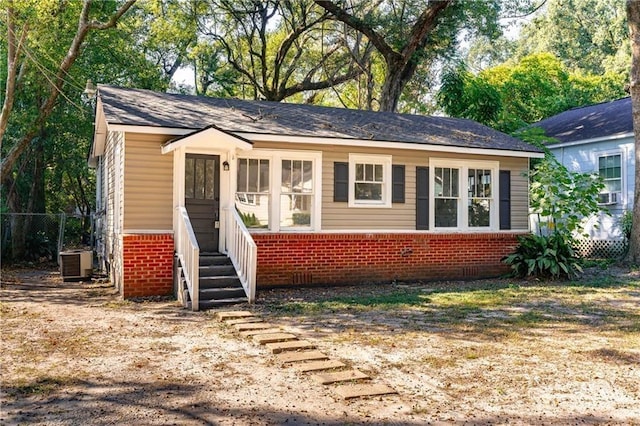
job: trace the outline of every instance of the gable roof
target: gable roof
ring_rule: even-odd
[[[627,97],[618,100],[572,109],[540,121],[532,125],[544,129],[547,136],[555,138],[563,143],[603,138],[611,136],[619,136],[633,132],[631,98]]]
[[[464,119],[368,111],[279,102],[226,99],[165,93],[103,85],[99,85],[98,92],[106,122],[110,125],[135,126],[197,130],[212,125],[220,130],[231,134],[254,135],[267,135],[364,140],[486,149],[540,153],[539,149],[520,140],[470,120]]]

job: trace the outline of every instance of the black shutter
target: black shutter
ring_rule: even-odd
[[[506,230],[511,229],[511,177],[510,179],[511,172],[508,170],[499,170],[499,221],[500,229]]]
[[[334,162],[334,202],[348,202],[349,186],[349,164],[345,162]]]
[[[405,165],[392,165],[392,203],[405,203]]]
[[[429,230],[429,167],[416,167],[416,230]]]

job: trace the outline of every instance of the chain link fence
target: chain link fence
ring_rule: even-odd
[[[28,262],[37,263],[43,263],[58,262],[58,255],[61,251],[80,248],[90,250],[93,246],[92,236],[93,216],[35,213],[1,213],[0,218],[0,240],[1,256],[3,264],[16,264]]]

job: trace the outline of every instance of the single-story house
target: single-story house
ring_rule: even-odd
[[[225,298],[255,298],[256,287],[388,282],[399,280],[493,277],[509,270],[499,261],[517,245],[517,236],[529,232],[527,174],[530,159],[544,156],[538,148],[470,120],[332,108],[309,105],[189,96],[101,85],[98,89],[94,138],[88,162],[97,170],[97,251],[123,298],[175,293],[194,309],[205,307]]]
[[[620,220],[624,212],[633,208],[635,165],[635,142],[633,130],[631,98],[627,97],[618,100],[572,109],[538,122],[534,126],[542,128],[546,135],[557,140],[546,145],[560,163],[572,171],[586,173],[597,173],[604,179],[605,187],[600,196],[600,202],[605,212],[587,219],[585,231],[590,237],[581,244],[583,255],[596,255],[619,254],[623,247],[623,235],[620,228]]]

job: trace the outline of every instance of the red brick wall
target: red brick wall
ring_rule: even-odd
[[[365,234],[352,233],[346,234],[256,234],[252,235],[258,247],[257,285],[262,286],[298,284],[320,284],[378,282],[394,280],[432,280],[456,278],[492,277],[507,273],[510,269],[500,262],[501,258],[512,251],[517,244],[516,233],[438,234],[419,233],[411,234]]]
[[[173,293],[173,272],[174,242],[172,234],[138,234],[134,235],[124,235],[123,240],[123,278],[122,293],[124,298],[160,295],[169,295]]]

